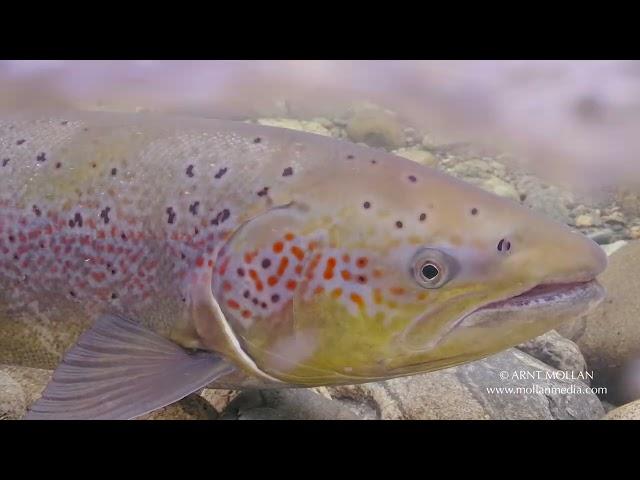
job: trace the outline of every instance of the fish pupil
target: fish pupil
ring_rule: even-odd
[[[431,263],[424,264],[421,270],[421,273],[423,277],[429,280],[431,280],[435,278],[439,275],[439,270],[435,265]]]

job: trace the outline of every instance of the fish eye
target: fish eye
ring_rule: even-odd
[[[415,280],[421,287],[430,289],[441,287],[451,279],[456,268],[454,259],[448,255],[436,249],[424,248],[419,251],[414,257],[412,267],[413,275]]]

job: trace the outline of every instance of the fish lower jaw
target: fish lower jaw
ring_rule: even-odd
[[[513,310],[534,309],[572,303],[577,303],[598,302],[604,298],[604,288],[594,279],[586,281],[578,282],[541,284],[525,292],[501,301],[493,302],[481,307],[474,312],[494,311],[498,310],[503,311]]]

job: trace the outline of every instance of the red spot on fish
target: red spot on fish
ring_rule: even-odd
[[[204,264],[204,258],[202,257],[198,257],[195,262],[197,267],[202,267]]]
[[[231,299],[230,298],[227,302],[227,304],[230,308],[235,309],[239,309],[240,306],[239,305],[235,300]]]
[[[346,281],[348,281],[352,279],[351,274],[350,272],[346,270],[342,270],[341,273],[342,278]]]
[[[258,273],[255,270],[251,269],[253,270],[249,270],[249,275],[252,279],[254,282],[257,291],[262,291],[263,289],[263,284],[259,277]]]
[[[345,263],[349,263],[350,261],[350,256],[348,254],[344,254],[342,257],[343,262]]]
[[[356,262],[356,265],[360,268],[364,268],[367,266],[368,260],[366,257],[359,257]]]
[[[302,249],[297,246],[292,246],[291,249],[291,253],[300,261],[302,261],[304,258],[304,253]]]
[[[294,234],[290,233],[286,233],[284,237],[286,239],[284,240],[290,241],[294,240],[295,237]]]
[[[274,253],[281,253],[284,247],[283,243],[279,241],[274,243],[272,248],[273,248]]]
[[[92,272],[92,276],[96,282],[102,282],[105,278],[106,277],[105,273],[101,272]]]
[[[278,278],[275,276],[270,276],[267,281],[268,285],[271,286],[275,286],[278,282]]]
[[[251,312],[248,310],[243,310],[241,313],[242,317],[245,318],[250,318],[251,316]]]
[[[295,268],[295,273],[299,275],[301,274],[303,270],[303,266],[302,264],[298,264]]]
[[[293,291],[296,287],[297,286],[297,282],[294,280],[288,280],[286,284],[286,288]]]

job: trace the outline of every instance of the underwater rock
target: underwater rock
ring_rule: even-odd
[[[357,420],[363,418],[347,405],[327,398],[313,389],[284,389],[282,390],[250,390],[240,393],[227,407],[221,416],[221,420]]]
[[[516,182],[516,188],[521,194],[523,204],[554,219],[566,224],[571,224],[570,211],[567,206],[572,200],[569,194],[560,190],[556,187],[546,184],[534,176],[528,175],[524,175]]]
[[[629,232],[632,239],[640,239],[640,226],[635,226],[631,227]]]
[[[0,420],[14,420],[22,418],[26,412],[26,402],[24,393],[21,386],[9,375],[1,370],[0,371]]]
[[[633,402],[626,404],[611,411],[603,418],[606,420],[640,420],[640,400],[638,400]]]
[[[390,113],[378,108],[363,108],[356,112],[349,120],[346,126],[346,131],[349,138],[354,142],[362,142],[373,147],[379,147],[389,149],[396,149],[404,146],[406,141],[403,129],[395,117]]]
[[[610,256],[621,248],[625,246],[628,242],[624,240],[620,240],[609,244],[601,245],[601,247],[605,252],[608,256]]]
[[[485,359],[448,369],[417,376],[404,377],[376,383],[328,388],[336,401],[372,405],[379,419],[595,419],[604,416],[604,409],[595,394],[585,392],[587,385],[579,380],[570,378],[517,349],[511,349]],[[490,388],[520,388],[510,393],[497,391]],[[532,374],[536,379],[524,378]],[[582,393],[576,393],[576,389],[582,389]]]
[[[590,369],[597,370],[608,370],[620,367],[627,361],[640,355],[640,276],[640,241],[634,241],[626,244],[609,257],[609,266],[598,278],[607,291],[606,299],[590,314],[558,328],[559,332],[576,342],[585,358]]]
[[[548,365],[565,372],[573,372],[576,376],[587,371],[587,366],[584,358],[577,345],[554,330],[552,330],[542,335],[517,346],[518,349]],[[583,375],[585,383],[589,384],[590,380],[587,376]]]
[[[192,394],[177,402],[138,418],[140,420],[214,420],[218,418],[218,413],[214,407],[202,397],[197,394]]]
[[[257,123],[263,125],[291,129],[327,136],[331,136],[331,132],[320,122],[325,120],[315,121],[299,120],[286,118],[262,118],[257,120]]]
[[[424,165],[434,167],[437,163],[437,158],[432,154],[424,150],[417,149],[401,148],[403,149],[394,150],[392,153],[399,156],[413,161]]]
[[[477,159],[473,159],[457,163],[446,171],[456,177],[460,178],[481,188],[497,195],[519,201],[521,196],[516,189],[510,184],[501,178],[506,175],[506,168],[501,164],[495,161],[488,161]]]
[[[584,227],[589,227],[600,224],[600,218],[597,217],[591,214],[581,214],[576,217],[574,222],[575,226],[583,228]]]
[[[205,388],[199,395],[204,399],[218,412],[222,412],[233,399],[238,396],[240,392],[236,390],[216,389]]]
[[[595,242],[601,245],[610,244],[615,233],[610,228],[606,228],[601,230],[596,231],[586,235]]]

